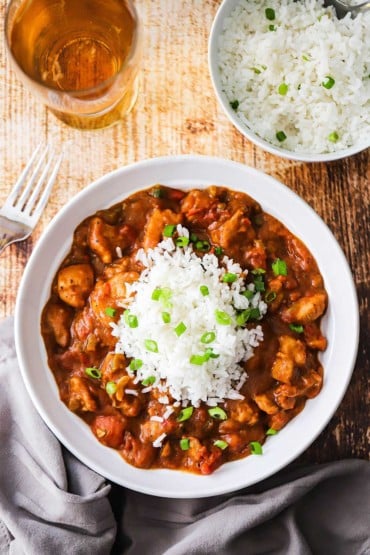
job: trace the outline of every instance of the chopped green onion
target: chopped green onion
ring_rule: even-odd
[[[185,324],[182,322],[180,322],[175,328],[174,330],[177,336],[179,337],[185,332],[187,328]]]
[[[174,232],[176,227],[175,225],[174,225],[169,224],[165,225],[163,232],[163,236],[166,237],[172,237],[172,236]]]
[[[124,313],[124,320],[127,325],[131,328],[135,328],[138,327],[138,320],[136,316],[130,313],[130,310],[126,309]]]
[[[115,309],[111,307],[107,307],[105,310],[105,314],[110,317],[114,317],[116,312],[116,309]]]
[[[219,358],[220,355],[215,353],[213,353],[213,348],[207,348],[205,352],[204,357],[205,361],[207,361],[211,358],[216,359],[214,358]]]
[[[262,455],[263,454],[262,445],[257,441],[252,441],[250,444],[250,446],[252,454],[258,455]]]
[[[306,61],[307,62],[311,60],[312,59],[310,54],[303,54],[302,57],[303,61]]]
[[[201,336],[200,341],[205,344],[208,344],[213,342],[216,338],[216,334],[213,332],[206,332]]]
[[[250,308],[246,309],[237,315],[236,320],[237,325],[242,326],[249,320],[252,319],[259,319],[261,315],[260,310],[256,307],[254,308]]]
[[[283,96],[285,96],[287,94],[288,90],[288,85],[285,83],[281,83],[278,88],[278,93]]]
[[[201,285],[200,287],[200,291],[203,296],[205,296],[209,295],[209,290],[207,286],[205,285]]]
[[[222,408],[218,407],[213,407],[208,409],[208,412],[211,417],[215,419],[221,420],[225,420],[227,419],[227,415],[225,411]]]
[[[285,131],[279,131],[276,133],[276,137],[279,142],[283,142],[287,137],[285,133],[283,132]]]
[[[289,327],[291,330],[297,333],[303,333],[304,329],[302,325],[296,324],[290,324]]]
[[[266,8],[265,11],[265,15],[267,19],[271,21],[275,20],[275,13],[274,9],[270,8]]]
[[[194,233],[191,233],[190,236],[190,241],[192,242],[196,242],[198,240],[198,236]]]
[[[221,325],[230,325],[232,321],[231,316],[225,312],[217,309],[216,308],[215,313],[216,322]]]
[[[190,439],[188,438],[184,438],[180,440],[180,446],[181,450],[185,451],[189,449],[190,445]]]
[[[242,295],[248,299],[249,300],[251,300],[253,297],[255,293],[253,293],[255,292],[249,289],[246,289],[246,290],[242,292]]]
[[[161,198],[165,195],[163,195],[163,191],[160,187],[156,187],[158,188],[154,188],[151,192],[151,195],[155,198]]]
[[[176,245],[179,247],[186,247],[189,243],[189,238],[184,236],[178,236],[176,240]]]
[[[213,444],[217,447],[218,447],[222,450],[224,450],[228,447],[228,443],[226,441],[220,440],[215,440]]]
[[[266,272],[266,270],[262,268],[256,268],[251,271],[251,273],[255,275],[259,275],[267,273]]]
[[[270,428],[266,431],[266,435],[269,436],[276,435],[278,432],[278,430],[271,428]]]
[[[204,355],[197,355],[195,354],[190,357],[189,362],[192,364],[201,366],[202,365],[206,362],[206,359]]]
[[[237,274],[233,273],[226,272],[223,276],[222,279],[222,281],[228,283],[232,283],[236,281],[238,277]]]
[[[271,290],[267,292],[264,298],[264,301],[267,303],[273,302],[276,299],[277,295],[274,291]]]
[[[237,100],[233,100],[235,101],[231,101],[230,104],[231,108],[235,111],[237,110],[239,106],[239,101]]]
[[[286,262],[282,260],[278,257],[272,264],[272,269],[275,276],[280,276],[278,275],[287,276],[287,267]]]
[[[155,383],[156,379],[154,376],[150,376],[146,378],[141,382],[144,387],[145,385],[145,387],[153,385]]]
[[[158,345],[156,341],[149,339],[145,339],[144,344],[146,349],[151,352],[158,353]]]
[[[334,86],[335,82],[335,81],[332,77],[328,75],[329,76],[325,76],[325,80],[321,83],[323,87],[329,90],[330,89]]]
[[[215,247],[214,251],[215,255],[219,256],[223,254],[223,251],[222,247],[216,246],[218,247]]]
[[[100,370],[98,368],[94,367],[89,367],[85,368],[85,373],[90,377],[94,379],[100,379],[102,375]]]
[[[338,141],[339,137],[338,133],[335,131],[331,133],[328,136],[328,140],[334,143]]]
[[[297,90],[301,90],[301,84],[298,84],[297,86]]]
[[[129,369],[134,372],[141,368],[143,365],[143,361],[140,359],[132,359],[129,366]]]
[[[181,410],[177,418],[177,422],[182,422],[188,420],[192,415],[194,410],[192,406],[188,407],[187,407]]]
[[[208,251],[210,249],[210,245],[208,241],[204,241],[198,240],[195,244],[196,249],[201,251],[204,252]]]
[[[260,292],[266,291],[265,290],[265,286],[262,275],[257,275],[255,279],[254,280],[255,291]]]
[[[170,313],[166,312],[162,312],[162,319],[165,324],[167,324],[171,322],[171,317]]]
[[[270,24],[269,27],[269,31],[276,31],[276,26],[272,24]]]
[[[162,293],[162,289],[158,287],[156,287],[153,291],[151,297],[152,300],[157,301],[160,299]]]
[[[113,395],[115,394],[117,390],[117,386],[115,382],[111,381],[110,381],[106,384],[105,388],[108,395]]]
[[[257,73],[257,75],[261,73],[261,70],[260,69],[256,67],[252,67],[251,69],[253,70],[256,75]]]

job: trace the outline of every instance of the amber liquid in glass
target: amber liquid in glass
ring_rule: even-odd
[[[131,55],[137,24],[134,15],[124,0],[27,0],[20,5],[14,19],[9,41],[12,54],[23,71],[34,81],[56,92],[63,91],[79,101],[79,114],[64,108],[57,115],[73,126],[94,128],[105,126],[117,118],[117,110],[122,113],[127,112],[135,100],[137,91],[133,91],[134,81],[133,71],[129,69],[122,97],[118,99],[106,94],[111,88],[115,87],[127,59]],[[107,105],[101,104],[95,112],[89,113],[89,109],[98,105],[91,101],[102,99],[107,98]]]

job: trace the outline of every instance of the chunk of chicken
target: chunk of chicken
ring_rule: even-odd
[[[88,233],[88,244],[91,250],[97,254],[104,264],[110,264],[116,256],[116,248],[119,247],[122,251],[134,241],[134,234],[132,229],[128,225],[116,226],[108,225],[101,217],[95,216],[90,221]]]
[[[139,440],[133,436],[131,432],[126,431],[124,437],[124,441],[122,451],[125,458],[128,462],[134,466],[141,468],[149,468],[151,465],[156,455],[157,450],[153,447],[152,443],[143,443]]]
[[[143,249],[155,248],[160,241],[162,237],[165,225],[176,225],[181,223],[182,219],[182,214],[173,212],[169,209],[161,210],[155,207],[149,216],[145,227],[143,245]]]
[[[299,395],[299,389],[295,386],[284,384],[280,384],[275,390],[274,394],[276,402],[280,407],[286,410],[289,410],[295,407],[296,399],[297,395]]]
[[[254,400],[255,402],[262,411],[270,415],[272,415],[278,412],[279,408],[273,399],[272,394],[262,393],[254,395]]]
[[[210,235],[212,242],[221,246],[222,248],[227,249],[234,245],[237,242],[242,242],[247,243],[255,237],[255,233],[249,219],[244,215],[243,211],[239,209],[229,218],[220,225],[210,231]]]
[[[326,294],[322,292],[310,296],[302,297],[295,302],[290,306],[281,311],[281,317],[284,322],[291,323],[299,323],[304,324],[312,322],[321,316],[325,311],[327,299]]]
[[[105,327],[109,327],[112,320],[109,310],[107,314],[107,308],[117,309],[118,305],[118,302],[126,297],[126,283],[131,283],[135,281],[139,278],[139,274],[136,272],[123,272],[115,274],[109,279],[107,281],[99,280],[96,284],[90,296],[90,304],[95,316]]]
[[[71,312],[68,308],[62,305],[52,303],[47,305],[46,312],[46,321],[55,339],[56,343],[62,347],[66,347],[70,340],[70,327],[72,319]]]
[[[97,405],[92,393],[91,393],[87,379],[80,377],[76,376],[72,376],[69,381],[69,399],[68,406],[71,411],[93,412],[97,409]]]
[[[165,420],[162,422],[153,421],[149,420],[142,423],[140,427],[140,437],[141,441],[146,442],[153,442],[163,433],[169,435],[173,433],[177,428],[177,424],[175,420]]]
[[[306,360],[306,353],[304,344],[301,341],[285,335],[279,337],[279,350],[274,361],[272,368],[272,374],[273,378],[283,383],[290,384],[293,378],[295,366],[303,366]]]
[[[253,406],[252,403],[246,400],[237,400],[233,401],[227,401],[227,407],[228,411],[231,418],[239,423],[253,425],[258,421],[259,417],[259,412],[256,406]]]
[[[94,285],[94,274],[92,268],[89,264],[77,264],[62,268],[58,273],[57,282],[57,288],[60,299],[69,305],[75,308],[82,308]]]

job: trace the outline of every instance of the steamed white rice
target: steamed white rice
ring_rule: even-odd
[[[332,7],[325,8],[317,0],[242,0],[226,19],[219,43],[219,64],[222,88],[239,117],[249,128],[262,138],[273,144],[293,151],[319,153],[333,152],[357,144],[370,145],[370,12],[363,13],[352,19],[349,15],[339,21]],[[331,88],[325,88],[322,83],[327,82],[329,76],[334,82]],[[266,7],[273,10],[274,19],[266,17]],[[280,132],[281,142],[275,136]]]

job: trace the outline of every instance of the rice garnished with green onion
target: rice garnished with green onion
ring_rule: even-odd
[[[332,152],[358,144],[370,144],[370,12],[363,13],[352,19],[349,14],[339,21],[332,7],[324,7],[318,0],[242,0],[226,20],[219,44],[219,64],[222,87],[233,109],[243,123],[258,135],[269,142],[292,151],[318,153]]]
[[[261,319],[266,312],[267,306],[253,283],[246,285],[246,271],[224,255],[220,263],[217,256],[208,253],[199,258],[185,239],[183,248],[176,246],[173,238],[165,238],[156,248],[138,252],[137,258],[145,267],[138,281],[126,285],[128,295],[123,304],[126,310],[117,324],[112,324],[113,335],[117,337],[116,352],[123,353],[132,359],[128,370],[136,375],[135,382],[144,385],[144,391],[155,387],[164,394],[159,397],[160,402],[168,403],[167,393],[185,406],[189,403],[196,407],[202,401],[213,407],[227,399],[243,399],[239,391],[247,378],[241,363],[253,356],[253,350],[263,339],[261,325],[244,326],[250,315],[254,321]],[[178,236],[188,238],[189,233],[187,229],[178,224],[177,229]]]

